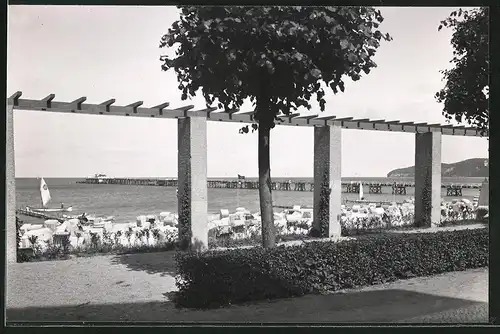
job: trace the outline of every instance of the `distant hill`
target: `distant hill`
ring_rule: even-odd
[[[489,167],[484,165],[484,161],[488,159],[480,158],[475,158],[453,163],[448,164],[442,163],[442,177],[489,177]],[[415,167],[413,166],[411,167],[396,169],[388,173],[386,177],[413,177],[415,174]]]

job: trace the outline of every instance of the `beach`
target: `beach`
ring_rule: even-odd
[[[100,216],[114,216],[116,222],[136,221],[136,216],[152,214],[157,215],[161,212],[177,212],[176,188],[172,187],[140,186],[122,185],[78,184],[83,178],[45,178],[52,197],[49,207],[59,207],[62,202],[66,207],[73,206],[73,214],[80,214],[84,212]],[[209,213],[217,213],[221,209],[228,209],[231,213],[238,207],[244,207],[252,212],[259,211],[259,197],[258,190],[234,189],[208,189],[208,207]],[[40,206],[39,180],[35,178],[16,178],[16,206],[21,209],[28,205],[38,207]],[[313,202],[313,192],[279,191],[273,191],[273,204],[277,206],[291,206],[295,205],[312,206]],[[382,194],[369,194],[365,188],[365,198],[370,201],[395,201],[399,202],[414,195],[414,187],[408,187],[406,196],[392,195],[390,187],[385,187]],[[344,178],[342,182],[411,182],[414,178],[386,178],[369,177],[365,178]],[[482,182],[483,178],[443,178],[443,183],[451,183],[462,184]],[[463,198],[472,199],[480,194],[478,189],[463,189]],[[273,180],[312,181],[312,178],[273,178]],[[358,199],[358,194],[343,193],[342,197],[352,201]],[[451,201],[454,197],[445,197],[447,189],[442,189],[442,196],[447,200]],[[26,222],[37,218],[24,217],[20,217]],[[246,178],[251,181],[256,178]],[[212,179],[225,179],[223,178],[208,178]]]

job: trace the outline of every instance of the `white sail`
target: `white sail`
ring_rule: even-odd
[[[44,207],[50,202],[51,198],[50,192],[46,183],[44,179],[42,178],[41,177],[40,189],[40,193],[42,202],[42,206]]]
[[[359,182],[359,200],[362,200],[364,196],[363,191],[363,187],[361,182]]]

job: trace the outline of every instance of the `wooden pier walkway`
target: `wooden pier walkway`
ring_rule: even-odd
[[[88,178],[82,181],[76,183],[95,184],[131,185],[140,186],[154,186],[177,187],[177,179],[153,179],[117,178]],[[382,182],[363,182],[363,189],[368,188],[368,194],[383,194],[383,187],[388,187],[392,190],[392,194],[403,195],[407,195],[407,188],[414,187],[414,182],[398,183]],[[208,188],[217,189],[259,189],[258,181],[238,180],[231,181],[225,180],[208,180],[207,183]],[[281,181],[283,182],[272,182],[271,186],[273,191],[314,191],[314,182]],[[447,196],[461,196],[462,188],[480,189],[481,184],[470,184],[450,185],[443,184],[441,187],[447,189]],[[342,182],[342,192],[347,193],[359,193],[359,183],[351,182]]]
[[[44,213],[37,212],[25,210],[23,209],[17,209],[16,212],[17,214],[31,217],[38,218],[46,220],[52,219],[53,220],[57,220],[62,223],[63,222],[68,219],[66,219],[59,217],[51,216]]]

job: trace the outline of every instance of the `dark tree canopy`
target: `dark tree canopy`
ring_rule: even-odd
[[[354,82],[377,65],[371,59],[383,39],[390,40],[390,36],[376,29],[383,20],[380,11],[370,7],[221,7],[181,6],[181,16],[161,39],[160,47],[179,45],[175,57],[161,56],[163,71],[172,68],[176,71],[183,100],[194,95],[200,87],[208,105],[215,103],[226,110],[239,109],[245,99],[249,97],[256,106],[255,118],[261,127],[265,124],[272,129],[279,113],[288,114],[299,107],[311,108],[309,101],[314,94],[323,112],[325,105],[325,92],[319,83],[323,81],[336,93],[344,90],[343,76],[349,76]]]
[[[443,79],[446,83],[444,88],[435,95],[437,101],[444,104],[443,115],[448,119],[454,119],[459,122],[465,121],[482,129],[485,135],[489,126],[489,63],[488,8],[481,8],[468,11],[459,10],[451,13],[450,17],[440,23],[439,30],[444,26],[454,29],[451,41],[454,50],[451,62],[455,66],[451,69],[442,71]]]

